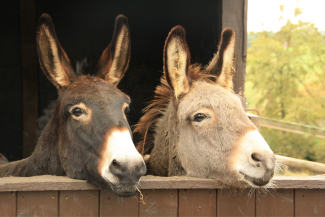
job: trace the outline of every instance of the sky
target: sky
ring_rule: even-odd
[[[300,18],[304,22],[311,22],[316,24],[315,26],[320,30],[325,31],[325,16],[324,12],[325,4],[325,0],[260,0],[248,0],[248,18],[247,28],[248,32],[254,31],[255,32],[263,31],[263,30],[276,32],[280,30],[281,26],[285,25],[287,19],[290,19],[293,23],[297,23]],[[294,15],[294,9],[297,7],[302,8],[302,14],[296,18]],[[284,5],[284,9],[283,14],[280,10],[280,5]],[[282,16],[285,20],[278,20]]]

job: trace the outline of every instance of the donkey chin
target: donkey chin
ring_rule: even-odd
[[[272,178],[274,174],[276,162],[275,156],[274,154],[264,139],[257,130],[248,132],[241,140],[240,143],[236,149],[233,156],[232,165],[232,169],[236,175],[237,179],[240,181],[246,182],[249,186],[256,188],[265,188]]]
[[[127,197],[135,195],[138,189],[139,180],[141,176],[142,175],[137,175],[129,173],[124,173],[117,176],[109,172],[103,176],[103,177],[115,194],[122,197]]]

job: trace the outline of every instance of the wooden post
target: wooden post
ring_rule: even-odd
[[[246,67],[247,39],[247,0],[222,0],[222,29],[228,27],[232,28],[235,32],[236,36],[236,72],[233,79],[234,85],[234,89],[235,93],[240,95],[244,98],[245,82]]]
[[[23,93],[23,158],[30,156],[34,149],[36,144],[36,132],[37,128],[38,108],[38,79],[37,74],[38,68],[36,46],[36,27],[35,4],[35,0],[20,0],[20,11],[21,33],[21,45],[22,71]]]

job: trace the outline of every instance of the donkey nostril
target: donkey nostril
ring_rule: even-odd
[[[254,161],[261,162],[261,156],[259,154],[253,153],[251,156],[251,157]]]

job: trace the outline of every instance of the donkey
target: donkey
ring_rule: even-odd
[[[0,153],[0,165],[3,164],[5,164],[9,162],[4,155]]]
[[[41,130],[35,150],[31,156],[25,159],[5,164],[0,166],[0,177],[13,176],[32,176],[49,174],[50,175],[67,176],[71,178],[87,180],[101,189],[111,189],[119,196],[133,196],[136,192],[139,178],[146,173],[146,167],[142,157],[136,149],[132,141],[130,127],[127,121],[125,113],[130,103],[130,98],[115,87],[122,78],[128,67],[130,58],[130,33],[127,18],[120,14],[116,19],[112,41],[104,51],[96,67],[96,76],[78,75],[74,72],[69,59],[59,42],[50,16],[44,13],[40,18],[37,29],[37,48],[41,69],[58,90],[58,98],[44,119],[48,119],[46,125]]]
[[[222,186],[227,187],[245,188],[250,186],[256,188],[260,188],[267,185],[273,176],[275,167],[275,156],[257,129],[248,118],[239,98],[232,92],[235,55],[235,32],[229,28],[224,29],[222,33],[218,51],[208,66],[204,68],[197,64],[190,65],[190,53],[186,41],[184,27],[176,26],[170,32],[165,42],[163,63],[164,73],[161,79],[161,84],[156,88],[154,100],[144,109],[145,113],[135,127],[134,133],[141,136],[137,146],[138,151],[143,155],[147,164],[147,174],[163,176],[179,176],[186,175],[204,178],[212,178],[219,182]]]

